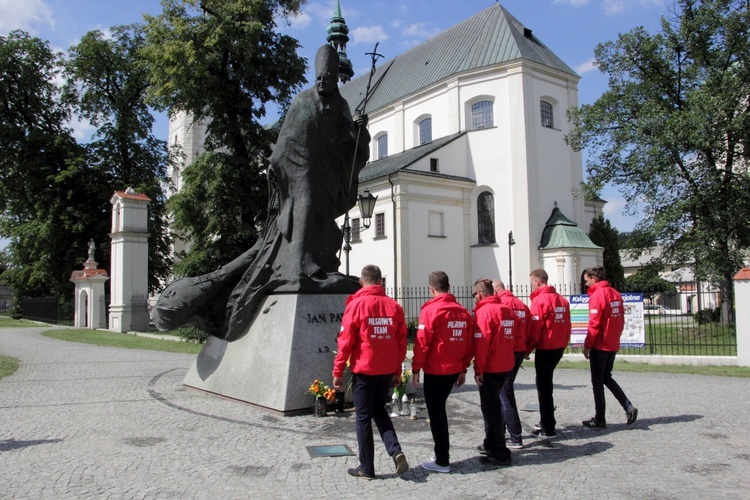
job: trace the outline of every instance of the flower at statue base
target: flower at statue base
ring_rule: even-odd
[[[308,390],[309,393],[317,397],[325,398],[327,400],[332,402],[335,398],[335,391],[320,381],[316,379],[311,385]]]
[[[411,383],[412,377],[412,370],[403,370],[401,376],[401,382],[395,389],[395,391],[398,395],[400,399],[403,395],[407,393],[407,384]]]

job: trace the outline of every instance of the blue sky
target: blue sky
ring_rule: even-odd
[[[599,43],[616,39],[618,35],[641,25],[653,33],[660,29],[660,17],[669,14],[673,7],[673,0],[501,0],[501,4],[582,77],[579,86],[579,100],[581,104],[594,102],[607,88],[607,80],[593,66],[594,47]],[[350,41],[346,50],[353,63],[356,76],[367,73],[370,63],[367,54],[379,42],[378,52],[389,59],[491,5],[496,0],[341,0],[342,13],[350,29]],[[157,14],[162,10],[158,0],[0,0],[0,35],[15,29],[22,29],[49,42],[55,50],[65,51],[89,30],[98,29],[106,32],[111,26],[143,21],[142,13]],[[335,9],[336,0],[311,0],[305,5],[301,14],[288,25],[281,25],[282,31],[300,40],[302,55],[312,62],[316,50],[325,40],[325,30]],[[601,196],[609,202],[605,208],[605,214],[616,228],[625,231],[632,229],[636,219],[622,215],[624,201],[614,189],[606,189]],[[84,123],[73,123],[78,139],[85,142],[93,130]],[[162,114],[156,122],[155,136],[167,140],[167,120]],[[269,116],[266,121],[273,121],[276,116]]]

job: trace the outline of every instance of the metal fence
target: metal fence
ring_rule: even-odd
[[[100,307],[99,316],[99,323],[97,328],[103,329],[107,329],[109,321],[108,314],[111,297],[108,295],[101,295],[99,298],[99,309]]]
[[[644,307],[645,347],[622,347],[620,354],[659,355],[712,355],[737,356],[737,344],[735,324],[726,320],[720,312],[722,301],[717,292],[709,290],[699,291],[692,290],[669,294],[644,295]],[[417,322],[422,305],[431,298],[429,287],[406,287],[397,289],[387,288],[386,293],[398,301],[404,309],[407,322]],[[472,311],[474,303],[471,293],[471,286],[452,286],[451,290],[460,304]],[[529,285],[514,285],[513,290],[514,294],[530,306],[531,289]],[[556,286],[558,292],[567,297],[581,293],[579,284]],[[570,348],[568,352],[580,352],[579,348]],[[700,309],[690,304],[701,304]]]
[[[58,301],[56,297],[24,297],[22,300],[22,317],[25,319],[42,322],[56,324],[58,323]]]

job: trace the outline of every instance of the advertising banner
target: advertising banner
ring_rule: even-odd
[[[643,295],[639,293],[622,293],[624,305],[625,323],[620,342],[621,347],[645,347],[645,339]],[[573,295],[569,297],[571,309],[572,332],[570,347],[583,347],[588,327],[588,307],[589,295]]]

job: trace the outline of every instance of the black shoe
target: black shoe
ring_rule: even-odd
[[[376,476],[367,474],[362,470],[361,466],[358,467],[354,468],[349,468],[347,471],[348,474],[352,476],[369,480],[373,480]]]
[[[556,432],[552,432],[548,433],[546,432],[542,429],[534,429],[531,434],[536,437],[550,439],[555,439],[557,436]]]
[[[405,474],[404,473],[409,470],[409,465],[405,456],[403,452],[400,452],[393,457],[394,463],[396,467],[396,473],[399,475]]]
[[[535,424],[534,423],[533,429],[536,430],[542,430],[543,428],[541,421],[539,423]]]
[[[482,455],[487,455],[487,452],[484,446],[485,445],[481,445],[477,446],[477,451]]]
[[[590,428],[606,428],[606,423],[598,421],[595,417],[589,420],[583,421],[582,424],[583,425]]]
[[[626,412],[627,414],[627,425],[632,425],[637,419],[638,413],[638,409],[632,406],[630,410]]]
[[[491,456],[487,455],[489,456],[484,456],[479,458],[479,462],[484,465],[503,466],[511,466],[511,457],[505,458],[500,458],[495,456]]]

